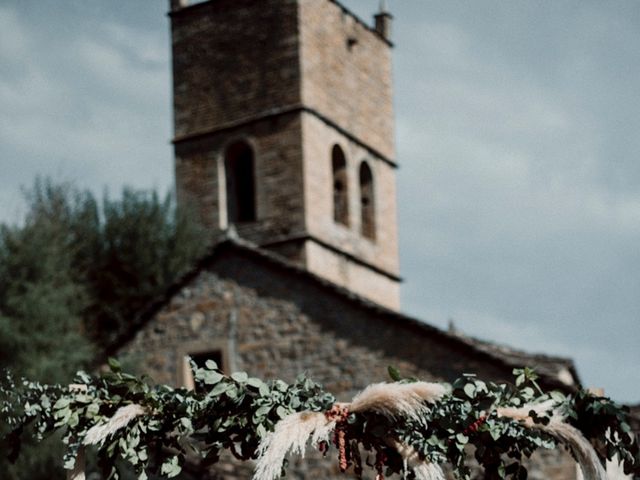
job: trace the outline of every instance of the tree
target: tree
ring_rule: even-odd
[[[178,211],[169,193],[162,199],[154,192],[124,190],[121,199],[110,199],[106,194],[100,203],[91,192],[80,190],[69,184],[56,184],[48,180],[37,179],[32,188],[25,192],[28,205],[27,214],[22,225],[0,225],[0,369],[9,368],[15,375],[49,383],[68,383],[76,371],[90,366],[94,358],[125,332],[146,304],[157,296],[202,253],[205,246],[200,230],[187,214]],[[0,463],[3,478],[53,478],[59,457],[47,448],[23,456],[19,465],[11,468]]]
[[[161,198],[156,192],[124,189],[121,198],[112,199],[106,193],[100,203],[91,192],[79,190],[70,184],[55,184],[49,180],[37,179],[33,187],[26,192],[28,212],[23,226],[3,227],[1,253],[5,265],[0,267],[0,284],[10,290],[16,288],[21,275],[16,276],[12,271],[31,272],[49,262],[53,270],[66,271],[69,278],[83,293],[77,297],[85,302],[80,310],[86,335],[102,349],[106,348],[128,329],[139,313],[150,301],[159,295],[204,252],[203,232],[187,213],[177,208],[170,193]],[[14,269],[4,272],[1,268]]]
[[[101,222],[96,242],[86,247],[91,254],[84,253],[78,256],[79,265],[84,262],[83,268],[93,301],[87,312],[87,323],[97,335],[97,339],[102,346],[110,346],[135,320],[140,311],[153,299],[159,295],[202,254],[206,246],[200,229],[185,212],[176,210],[170,195],[161,200],[155,192],[138,192],[125,188],[121,199],[115,200],[104,197],[100,214]]]
[[[53,210],[58,210],[60,198],[53,196],[49,204],[51,211],[41,211],[39,203],[34,203],[23,225],[14,227],[2,226],[0,230],[0,367],[10,368],[18,374],[43,381],[68,382],[78,368],[86,367],[92,359],[94,350],[91,344],[82,333],[82,314],[89,304],[89,298],[85,288],[74,279],[73,252],[70,248],[68,235],[64,224]],[[54,441],[44,447],[36,448],[31,444],[26,447],[27,454],[15,465],[8,466],[5,459],[0,460],[3,477],[8,479],[31,478],[50,478],[53,474],[61,478],[64,474],[58,460],[61,450],[59,441]]]
[[[65,224],[58,215],[58,196],[53,196],[49,205],[52,210],[44,211],[39,209],[39,202],[33,204],[23,226],[0,226],[0,367],[10,367],[18,373],[41,380],[62,382],[71,378],[79,366],[85,366],[92,357],[93,350],[83,333],[82,314],[89,304],[87,291],[78,280],[74,268],[74,254]]]

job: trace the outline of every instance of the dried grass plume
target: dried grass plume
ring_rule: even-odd
[[[328,420],[324,413],[312,412],[300,412],[289,415],[277,423],[273,432],[268,433],[263,439],[258,450],[259,455],[253,479],[260,480],[273,480],[279,478],[285,457],[290,451],[304,456],[306,445],[309,440],[314,444],[328,439],[336,424],[335,420]]]
[[[554,401],[550,400],[542,403],[526,405],[520,408],[497,408],[498,415],[519,421],[528,428],[544,431],[569,448],[580,466],[584,480],[607,480],[606,472],[599,459],[595,450],[586,437],[577,429],[565,421],[558,412],[553,410]],[[549,424],[535,423],[528,413],[533,410],[537,414],[550,414]]]
[[[370,385],[357,395],[349,406],[350,412],[358,412],[371,411],[379,413],[391,418],[402,416],[417,418],[424,407],[424,403],[432,403],[437,401],[448,392],[447,387],[438,383],[419,382],[411,383],[379,383]]]
[[[141,406],[136,404],[131,404],[120,408],[119,408],[111,418],[106,423],[94,425],[93,427],[88,430],[83,442],[84,445],[94,445],[99,443],[108,437],[108,436],[125,427],[134,419],[139,416],[146,414],[146,410]]]
[[[396,449],[403,459],[405,468],[410,467],[414,472],[416,480],[445,480],[445,475],[440,465],[421,459],[413,447],[398,442],[394,440],[389,440],[389,445]]]

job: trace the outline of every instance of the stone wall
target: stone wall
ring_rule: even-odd
[[[305,203],[307,207],[306,227],[310,234],[393,275],[399,275],[396,204],[396,169],[388,163],[373,155],[360,145],[345,136],[313,115],[305,114],[302,119],[304,158]],[[336,144],[340,146],[345,155],[347,166],[347,188],[349,203],[349,226],[334,222],[333,215],[331,148]],[[375,240],[365,239],[361,233],[361,218],[359,176],[359,168],[362,161],[367,162],[373,173],[375,221]]]
[[[172,11],[172,38],[175,134],[177,138],[242,122],[249,118],[300,105],[316,110],[388,158],[394,158],[391,48],[377,33],[337,3],[329,0],[216,0],[196,4]]]
[[[192,282],[183,288],[126,347],[122,352],[139,352],[141,364],[160,382],[178,384],[177,356],[185,343],[228,340],[234,344],[232,350],[236,352],[235,367],[263,378],[280,378],[291,382],[299,372],[305,372],[344,399],[370,383],[387,378],[387,366],[393,364],[406,374],[430,380],[452,380],[463,372],[472,371],[491,381],[510,378],[510,368],[490,362],[456,342],[436,333],[432,339],[419,324],[397,322],[394,316],[383,310],[376,314],[352,301],[344,294],[336,295],[330,285],[305,281],[306,275],[268,269],[248,257],[236,253],[216,259],[214,271],[204,271]]]
[[[391,47],[367,25],[349,13],[335,1],[300,0],[300,39],[301,51],[302,99],[304,104],[319,111],[388,158],[394,158],[394,120],[392,100],[392,78]]]
[[[251,144],[255,156],[256,222],[235,224],[240,236],[307,266],[315,273],[391,308],[399,308],[399,269],[397,235],[395,167],[381,155],[393,157],[393,114],[391,106],[391,68],[390,47],[374,32],[332,0],[215,0],[180,8],[172,12],[175,130],[175,168],[178,203],[191,206],[210,233],[209,240],[228,227],[223,150],[232,142],[241,138]],[[335,143],[342,145],[347,155],[351,219],[348,229],[334,222],[330,151]],[[373,172],[375,216],[375,241],[361,235],[358,167],[365,160]]]
[[[310,271],[335,283],[362,297],[370,299],[385,307],[395,310],[400,310],[400,283],[395,279],[352,260],[316,242],[311,240],[306,242],[305,248],[306,258],[306,268]]]
[[[300,103],[300,76],[298,56],[297,0],[217,0],[192,5],[172,13],[173,86],[174,96],[175,136],[180,137],[237,123],[273,110]]]
[[[303,176],[301,159],[302,153],[300,115],[293,113],[268,120],[250,123],[233,129],[178,143],[175,148],[176,189],[179,204],[192,206],[205,226],[214,234],[227,227],[226,214],[225,178],[223,165],[226,146],[235,141],[242,140],[250,144],[254,153],[257,222],[236,225],[241,236],[259,244],[285,237],[300,235],[304,230]]]
[[[279,378],[290,382],[301,372],[322,383],[341,400],[347,400],[368,384],[387,380],[387,365],[395,365],[404,374],[435,381],[450,381],[464,372],[474,372],[484,379],[498,381],[510,379],[509,368],[469,350],[444,335],[409,322],[398,322],[396,317],[386,311],[364,306],[329,286],[283,268],[266,265],[247,254],[235,252],[217,258],[210,268],[204,270],[172,297],[119,353],[159,382],[178,385],[184,382],[184,355],[214,349],[223,350],[226,370],[243,370],[254,376],[266,379]],[[309,478],[313,475],[331,479],[337,473],[334,459],[323,459],[313,454],[310,459],[293,461],[292,478]],[[573,479],[557,472],[575,471],[573,464],[551,452],[542,466],[549,466],[549,476],[545,477],[544,469],[536,478]],[[225,462],[218,469],[228,469],[223,478],[247,478],[249,467],[232,468]],[[542,467],[537,463],[534,472]]]

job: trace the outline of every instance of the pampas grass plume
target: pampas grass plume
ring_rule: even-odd
[[[357,412],[371,411],[380,413],[390,418],[394,418],[398,416],[405,416],[415,418],[419,417],[421,411],[424,407],[425,402],[432,403],[438,400],[448,392],[447,388],[441,384],[425,382],[415,382],[411,383],[379,383],[370,385],[357,395],[349,406],[351,412]]]
[[[439,465],[429,462],[423,462],[413,467],[413,472],[414,470],[416,480],[445,480],[445,477],[441,467]]]
[[[553,411],[553,399],[536,404],[531,404],[518,408],[497,408],[498,415],[519,421],[528,428],[541,430],[547,433],[563,444],[570,448],[582,471],[584,480],[607,480],[606,473],[592,445],[579,430],[564,421],[561,415]],[[537,415],[551,413],[549,424],[535,423],[528,413],[533,410]]]
[[[94,445],[99,443],[108,437],[108,436],[125,427],[134,419],[139,416],[146,414],[146,410],[142,406],[135,404],[131,404],[120,408],[119,408],[107,423],[95,425],[88,430],[83,442],[86,445]]]
[[[258,450],[259,456],[254,475],[255,480],[273,480],[280,477],[283,461],[290,451],[304,456],[306,445],[309,439],[314,443],[329,439],[330,433],[335,428],[336,420],[328,420],[324,413],[314,412],[300,412],[289,415],[277,423],[273,431],[263,438]]]
[[[535,425],[540,429],[548,433],[562,443],[566,445],[570,448],[578,463],[583,473],[584,480],[607,480],[607,476],[605,470],[600,461],[595,450],[591,444],[578,429],[556,417],[553,417],[548,425]]]
[[[388,444],[397,450],[403,459],[406,468],[408,466],[412,468],[414,472],[416,480],[445,480],[444,473],[440,465],[421,459],[415,449],[409,445],[403,444],[394,440],[389,440]]]

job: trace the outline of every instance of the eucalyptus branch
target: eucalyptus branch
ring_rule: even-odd
[[[543,393],[536,382],[536,373],[529,369],[514,370],[515,384],[486,383],[469,374],[446,386],[402,378],[394,368],[389,370],[395,382],[371,385],[349,403],[336,403],[334,396],[303,375],[290,385],[280,380],[265,382],[241,372],[225,376],[211,360],[202,369],[192,363],[196,390],[151,385],[143,379],[122,372],[118,363],[111,360],[111,371],[95,377],[79,371],[72,386],[45,385],[25,380],[15,381],[8,373],[0,388],[0,415],[11,431],[4,439],[10,459],[15,460],[20,453],[20,439],[28,434],[39,440],[61,430],[66,448],[64,466],[70,470],[76,467],[77,454],[85,448],[93,448],[104,476],[119,479],[118,465],[125,464],[143,480],[150,474],[171,478],[179,474],[188,458],[198,458],[205,465],[217,463],[225,449],[241,460],[258,460],[256,479],[271,480],[281,474],[286,454],[291,451],[303,452],[310,444],[326,452],[334,445],[341,470],[353,469],[359,475],[368,463],[380,477],[398,472],[418,478],[440,478],[442,464],[450,464],[458,479],[469,479],[468,446],[473,445],[477,462],[483,467],[487,478],[527,478],[522,461],[539,448],[556,448],[559,442],[571,449],[587,478],[601,478],[603,461],[616,457],[622,461],[626,473],[640,473],[638,444],[631,433],[625,408],[605,397],[597,397],[582,391],[568,397],[558,392]]]

